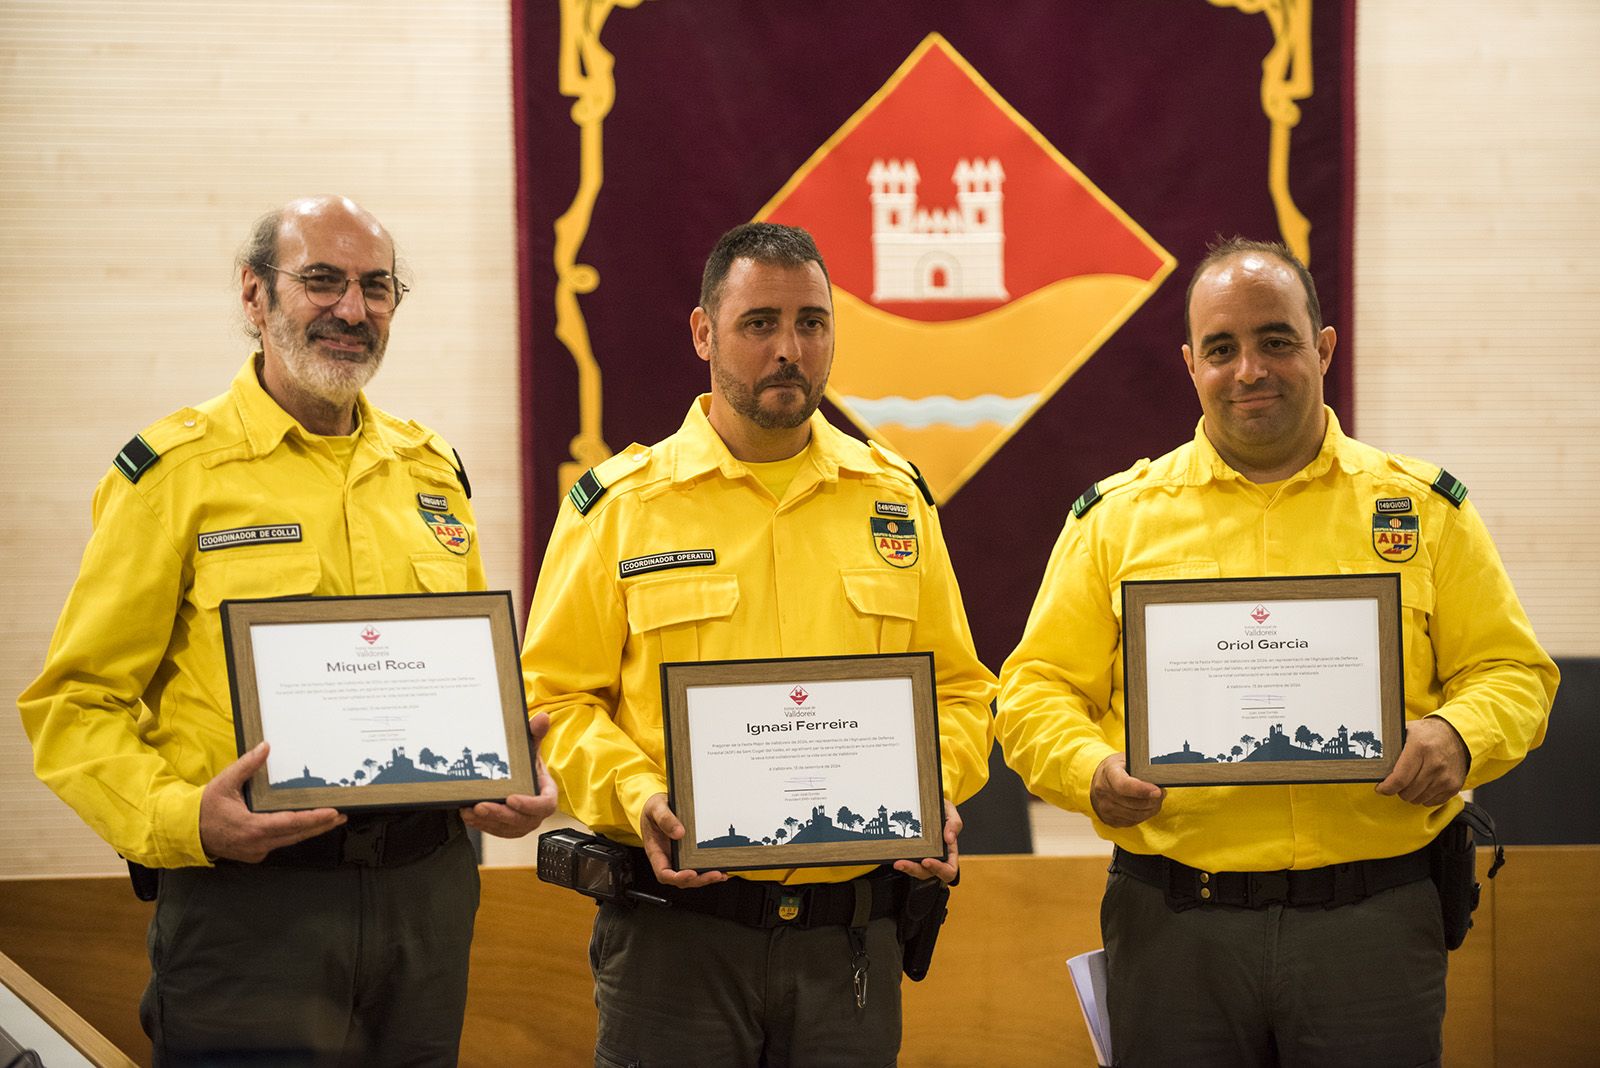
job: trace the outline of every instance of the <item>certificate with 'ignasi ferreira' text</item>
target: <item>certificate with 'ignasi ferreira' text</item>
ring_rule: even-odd
[[[940,783],[932,654],[678,663],[662,665],[672,807],[689,832],[677,846],[677,868],[722,870],[872,863],[944,856],[942,791]]]

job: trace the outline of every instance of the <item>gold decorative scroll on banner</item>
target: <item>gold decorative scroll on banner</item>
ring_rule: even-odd
[[[896,148],[885,138],[875,195],[911,174],[911,190],[919,178],[933,197],[952,180],[963,195],[991,193],[998,214],[1001,185],[1008,181],[1006,209],[1026,203],[1020,182],[1053,169],[1048,179],[1086,201],[1088,217],[1112,219],[1138,249],[1115,252],[1129,269],[1055,277],[1013,294],[997,276],[981,293],[973,288],[971,263],[958,258],[927,268],[904,294],[851,291],[835,285],[842,353],[852,344],[849,383],[837,368],[829,399],[864,432],[917,460],[941,503],[951,497],[1111,337],[1176,267],[1176,261],[988,85],[987,81],[937,33],[928,36],[873,98],[808,160],[756,216],[811,225],[814,216],[784,209],[784,199],[914,69],[927,51],[959,71],[993,112],[1037,144],[1008,178],[997,153],[962,157],[957,173],[916,173],[914,161],[894,157]],[[559,92],[572,100],[571,119],[579,131],[578,184],[569,208],[554,222],[555,335],[575,361],[578,379],[578,429],[557,472],[561,493],[614,451],[602,438],[602,359],[594,350],[581,299],[602,284],[597,268],[578,261],[604,180],[603,126],[616,99],[613,56],[599,40],[613,10],[638,7],[644,0],[561,0]],[[1312,88],[1311,37],[1312,0],[1206,0],[1211,5],[1267,18],[1275,42],[1261,62],[1260,102],[1270,126],[1265,176],[1281,239],[1309,264],[1311,220],[1297,207],[1289,185],[1291,137]],[[908,339],[933,362],[957,367],[978,352],[1008,352],[1012,359],[934,382],[895,381],[887,353],[903,351]],[[1042,336],[1048,320],[1083,335],[1067,350],[1027,357],[1018,332]],[[961,271],[976,300],[934,294],[944,305],[921,313],[914,306],[930,286],[948,285]],[[935,209],[933,233],[983,224],[985,214],[968,209]],[[1026,229],[1003,236],[1006,271],[1021,276],[1013,251],[1028,244]],[[894,246],[875,234],[873,250]],[[1016,226],[1035,225],[1019,212]],[[918,372],[933,373],[925,359]]]

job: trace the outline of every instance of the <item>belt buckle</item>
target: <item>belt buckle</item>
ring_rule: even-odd
[[[342,851],[342,862],[371,867],[381,867],[384,848],[385,824],[379,820],[357,826],[346,825]]]
[[[773,926],[781,926],[793,924],[800,918],[805,910],[802,893],[798,888],[788,887],[780,885],[776,887],[771,915],[775,916],[777,921]]]
[[[1288,903],[1289,880],[1287,872],[1283,871],[1246,872],[1246,890],[1248,907],[1257,908],[1267,905]]]

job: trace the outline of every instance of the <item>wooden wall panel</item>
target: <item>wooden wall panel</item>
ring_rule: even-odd
[[[928,980],[904,984],[905,1033],[902,1062],[908,1068],[955,1068],[1000,1062],[1015,1067],[1093,1064],[1065,967],[1065,958],[1098,945],[1098,905],[1105,878],[1103,858],[970,857]],[[1448,1068],[1600,1064],[1600,1007],[1591,994],[1600,984],[1600,927],[1593,910],[1600,873],[1600,847],[1519,847],[1487,892],[1474,929],[1450,963],[1444,1061]],[[461,1063],[468,1068],[492,1068],[511,1063],[574,1065],[588,1062],[596,1026],[586,948],[594,909],[586,898],[539,882],[527,868],[485,868]],[[137,902],[119,878],[63,878],[0,883],[0,952],[13,958],[134,1059],[148,1065],[149,1051],[136,1019],[136,1003],[147,977],[143,936],[151,907]]]
[[[1543,1068],[1592,1068],[1600,1063],[1600,910],[1600,848],[1551,846],[1508,849],[1511,859],[1495,879],[1493,937],[1496,966],[1493,1015],[1499,1064],[1539,1065]]]

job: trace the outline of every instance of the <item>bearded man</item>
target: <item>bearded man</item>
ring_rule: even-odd
[[[711,392],[694,400],[679,431],[653,446],[634,445],[582,476],[562,506],[543,560],[522,659],[530,715],[549,714],[546,756],[571,815],[633,850],[637,885],[669,906],[603,904],[590,948],[599,1008],[596,1065],[881,1065],[895,1063],[900,1041],[901,915],[913,884],[956,879],[960,822],[955,807],[986,781],[995,678],[977,659],[931,496],[914,467],[894,454],[844,435],[817,412],[834,356],[833,305],[823,258],[804,229],[752,222],[726,233],[710,253],[689,325],[697,356],[709,364]],[[670,843],[686,831],[668,803],[659,672],[662,662],[892,653],[934,652],[948,859],[901,860],[891,867],[794,868],[728,873],[672,869]],[[895,530],[900,552],[880,549],[879,529]]]
[[[240,257],[241,300],[251,333],[261,341],[226,393],[148,426],[121,450],[93,496],[94,530],[40,675],[18,700],[40,777],[133,866],[136,887],[153,880],[160,888],[148,940],[153,974],[139,1009],[157,1064],[454,1064],[464,1015],[469,947],[478,897],[477,864],[462,823],[505,837],[524,836],[555,808],[553,789],[466,809],[349,816],[331,809],[261,814],[248,810],[240,788],[267,760],[267,744],[237,755],[218,606],[225,599],[466,591],[485,587],[465,473],[455,452],[430,430],[373,408],[361,392],[382,362],[393,316],[407,288],[397,276],[393,240],[375,218],[345,197],[299,199],[261,218]]]

